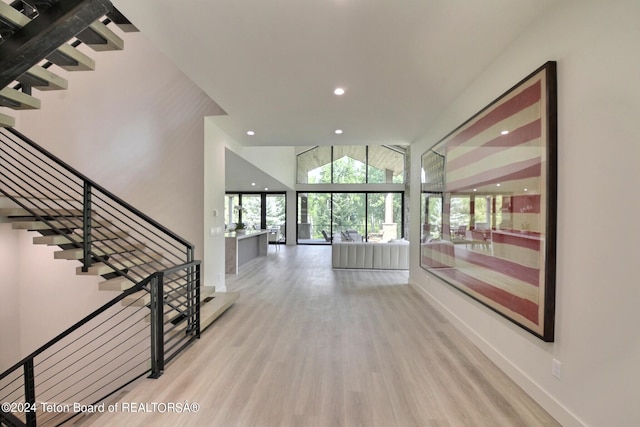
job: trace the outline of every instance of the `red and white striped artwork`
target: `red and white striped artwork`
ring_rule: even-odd
[[[421,261],[424,268],[547,341],[553,340],[554,275],[555,233],[549,234],[550,214],[555,218],[555,188],[550,190],[550,183],[555,183],[555,63],[549,62],[442,140],[423,156],[423,165],[429,169],[423,172],[423,191],[431,197],[440,189],[443,209],[439,226],[443,230],[441,238],[454,244],[453,254],[447,253],[446,262],[442,262],[441,251],[450,247],[423,243]],[[475,231],[475,196],[491,201],[490,213],[482,212],[486,219],[482,233]],[[469,212],[465,215],[453,210],[451,201],[456,199],[468,198]],[[444,175],[444,183],[428,181],[433,177],[441,181]],[[442,164],[442,171],[434,170],[437,164]],[[431,220],[425,218],[423,208],[423,224]],[[428,224],[427,229],[433,229],[433,224]]]

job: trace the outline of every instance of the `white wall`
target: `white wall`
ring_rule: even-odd
[[[204,181],[204,224],[205,236],[204,240],[203,279],[206,286],[215,286],[217,291],[226,291],[225,278],[225,245],[224,234],[225,230],[224,209],[225,181],[225,148],[229,143],[230,137],[211,121],[207,119],[205,128],[206,134],[204,161],[205,166]]]
[[[419,178],[420,156],[429,147],[547,60],[558,61],[558,227],[557,250],[556,343],[545,343],[429,275],[419,267],[419,220],[411,223],[412,251],[410,281],[450,318],[487,354],[565,426],[640,426],[640,364],[640,319],[637,256],[640,252],[640,227],[634,217],[640,208],[635,183],[640,182],[640,119],[640,55],[640,24],[640,3],[636,0],[560,1],[557,8],[529,29],[486,70],[435,123],[430,132],[412,146],[412,176],[411,211],[420,212]],[[551,376],[551,362],[554,357],[562,363],[562,376],[559,380]]]
[[[296,160],[294,147],[255,147],[245,147],[240,154],[243,158],[256,166],[289,188],[295,188],[296,174]]]
[[[0,372],[2,372],[20,360],[21,341],[20,336],[20,317],[19,308],[20,300],[17,269],[18,259],[16,248],[18,243],[18,235],[16,231],[12,230],[10,224],[0,222],[0,270],[1,274],[0,287],[0,299],[2,306],[0,313]]]

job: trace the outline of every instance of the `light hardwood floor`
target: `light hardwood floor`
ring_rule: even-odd
[[[338,426],[440,426],[555,426],[559,425],[409,286],[407,272],[377,271],[337,271],[330,268],[330,247],[299,246],[282,248],[277,254],[271,247],[268,255],[245,266],[238,276],[227,276],[227,290],[241,292],[238,301],[202,335],[201,339],[168,366],[163,376],[156,380],[145,380],[122,398],[121,402],[197,402],[200,406],[198,413],[125,413],[105,414],[92,421],[92,426],[305,426],[333,427]]]

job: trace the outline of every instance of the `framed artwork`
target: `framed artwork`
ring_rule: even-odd
[[[421,222],[421,266],[435,276],[544,340],[554,341],[555,297],[557,126],[556,62],[547,62],[449,134],[422,155]]]

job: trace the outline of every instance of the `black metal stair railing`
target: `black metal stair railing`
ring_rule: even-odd
[[[192,261],[195,246],[111,193],[37,145],[14,129],[9,128],[0,130],[0,193],[28,212],[32,218],[42,223],[40,233],[46,235],[59,236],[59,246],[64,250],[81,250],[83,255],[77,257],[82,264],[82,271],[86,273],[93,269],[107,280],[115,278],[127,279],[131,286],[155,272]]]
[[[130,311],[134,309],[137,317],[144,315],[146,324],[139,330],[147,330],[149,347],[140,353],[150,367],[142,373],[130,374],[125,384],[151,371],[151,377],[159,377],[166,363],[200,335],[200,271],[199,262],[194,260],[194,246],[43,149],[14,129],[0,129],[0,193],[24,210],[24,217],[14,218],[20,228],[36,230],[47,243],[60,246],[63,257],[79,260],[77,274],[94,274],[102,276],[106,285],[115,283],[126,291],[109,305],[137,295],[143,308],[125,307]],[[85,396],[57,394],[49,396],[50,390],[42,390],[43,373],[37,370],[50,362],[37,359],[55,346],[62,345],[62,353],[80,354],[76,344],[63,344],[64,335],[57,338],[35,354],[0,376],[0,402],[10,402],[15,405],[31,403],[54,402],[64,405],[80,402],[91,405],[123,386],[112,387],[111,392],[101,388],[99,393]],[[64,358],[66,364],[56,375],[54,391],[71,381],[63,372],[80,372],[73,358]],[[16,411],[0,411],[0,426],[15,423]],[[17,417],[24,425],[35,426],[35,418]],[[91,372],[110,369],[106,365],[96,368],[88,368]],[[10,384],[20,384],[15,390],[3,384],[11,379]],[[109,317],[100,324],[111,325],[116,321]],[[74,332],[90,322],[81,321],[75,327]],[[97,354],[110,354],[103,347]],[[70,387],[74,390],[81,386],[74,384]],[[85,388],[94,390],[90,382]],[[124,327],[129,333],[135,329]],[[102,338],[105,334],[95,333]]]
[[[98,309],[22,360],[0,375],[0,426],[59,426],[84,413],[106,413],[106,399],[116,398],[119,391],[146,375],[156,379],[162,372],[164,366],[186,346],[199,337],[199,262],[195,261],[153,274]],[[167,311],[162,296],[165,290],[164,278],[168,273],[195,274],[194,280],[185,280],[185,292],[190,296],[189,307],[184,322],[177,323],[163,316]],[[118,304],[148,286],[153,294],[148,306],[131,307]]]

